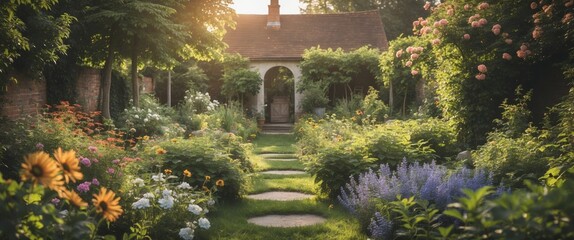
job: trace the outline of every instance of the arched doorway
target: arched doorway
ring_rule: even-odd
[[[294,121],[295,108],[294,95],[295,91],[294,86],[294,73],[286,67],[280,66],[271,67],[265,74],[264,79],[264,102],[266,122],[273,123],[290,123]]]

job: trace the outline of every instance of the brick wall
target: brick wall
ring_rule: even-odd
[[[29,115],[35,115],[40,113],[40,109],[44,107],[47,103],[46,92],[46,81],[43,79],[39,80],[35,80],[22,76],[16,76],[18,83],[14,83],[12,82],[8,84],[7,92],[1,94],[2,100],[0,103],[0,115],[13,120]]]
[[[83,111],[87,112],[94,111],[98,111],[98,103],[100,91],[101,83],[101,77],[99,69],[87,68],[82,68],[78,76],[76,83],[77,102],[83,107]]]
[[[141,89],[140,93],[153,93],[154,91],[154,86],[153,79],[150,77],[145,77],[144,75],[143,79],[140,79],[140,89]]]

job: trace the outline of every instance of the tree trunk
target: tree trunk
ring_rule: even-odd
[[[134,38],[134,42],[131,57],[131,73],[132,87],[133,103],[136,108],[139,108],[139,97],[140,95],[139,90],[138,69],[137,71],[138,65],[138,59],[137,44],[137,40],[135,36]]]
[[[114,57],[112,42],[111,38],[108,48],[108,51],[104,66],[103,86],[103,90],[102,97],[103,98],[102,105],[102,114],[105,119],[111,119],[110,110],[110,96],[112,76],[112,69]]]

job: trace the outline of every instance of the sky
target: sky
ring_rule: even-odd
[[[235,9],[238,14],[268,14],[268,6],[271,0],[233,0],[234,4],[230,6]],[[280,14],[300,14],[299,7],[299,0],[279,0],[280,10]]]

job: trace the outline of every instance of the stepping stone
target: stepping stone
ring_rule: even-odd
[[[274,159],[269,158],[264,160],[271,161],[280,161],[285,162],[292,161],[296,161],[299,159],[293,158],[272,158]]]
[[[307,173],[303,171],[293,170],[271,170],[269,171],[263,171],[259,173],[263,174],[280,175],[294,175],[301,174],[305,174]]]
[[[307,199],[313,197],[314,195],[307,194],[296,192],[274,191],[270,191],[272,192],[266,192],[258,194],[248,195],[247,198],[257,200],[264,200],[283,201],[290,201]]]
[[[296,158],[296,155],[294,154],[284,154],[272,153],[269,153],[265,154],[260,154],[258,155],[264,158]]]
[[[251,218],[247,222],[261,226],[272,227],[284,227],[282,228],[293,227],[308,226],[322,223],[326,221],[326,219],[322,217],[316,215],[306,214],[301,215],[269,215]]]

